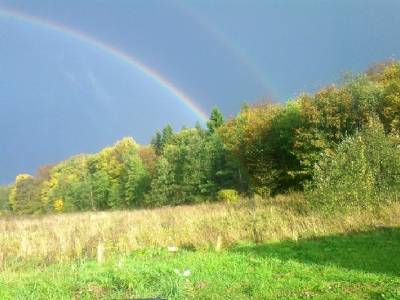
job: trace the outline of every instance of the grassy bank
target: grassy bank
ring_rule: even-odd
[[[18,261],[28,261],[40,264],[95,258],[99,247],[104,248],[105,258],[114,254],[129,253],[134,250],[156,247],[176,246],[187,249],[214,249],[215,247],[228,248],[237,244],[253,242],[257,243],[288,240],[294,241],[309,238],[360,231],[372,230],[380,226],[400,226],[400,205],[396,204],[379,210],[358,212],[346,215],[331,215],[327,217],[307,210],[300,194],[294,194],[286,197],[280,197],[270,200],[251,201],[236,205],[230,205],[218,203],[144,210],[66,214],[42,216],[2,217],[0,221],[0,266],[5,267]]]
[[[196,251],[180,250],[174,254],[164,249],[150,249],[143,251],[135,251],[128,255],[115,255],[102,264],[92,261],[78,261],[70,264],[60,263],[45,267],[29,266],[5,270],[0,276],[0,299],[129,299],[144,297],[160,297],[171,299],[332,299],[400,299],[400,228],[386,228],[357,233],[332,235],[319,238],[259,244],[243,244],[221,252],[201,250]]]

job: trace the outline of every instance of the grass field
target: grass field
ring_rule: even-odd
[[[55,264],[47,267],[25,266],[6,271],[1,274],[0,299],[129,299],[143,297],[163,297],[167,299],[185,299],[189,298],[202,299],[296,299],[300,298],[327,299],[400,299],[400,228],[389,228],[347,235],[337,235],[316,239],[267,243],[260,245],[246,244],[220,252],[212,251],[193,251],[183,250],[173,253],[160,249],[136,251],[124,256],[114,256],[101,265],[94,261],[77,262],[70,264]]]
[[[327,217],[312,212],[302,213],[301,199],[295,198],[283,198],[246,205],[206,204],[182,207],[120,212],[90,213],[37,217],[1,217],[0,222],[0,247],[2,259],[0,281],[0,299],[130,299],[148,297],[157,297],[170,299],[400,299],[400,206],[396,204],[374,211]],[[167,246],[178,246],[178,252],[168,251]]]

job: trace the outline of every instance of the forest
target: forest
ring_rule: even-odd
[[[362,74],[345,76],[340,83],[327,86],[312,94],[301,94],[285,103],[264,102],[256,105],[243,104],[239,113],[234,117],[226,120],[218,108],[213,109],[204,129],[199,123],[193,128],[184,128],[175,132],[170,125],[155,133],[149,145],[138,145],[132,137],[124,138],[94,154],[81,154],[56,164],[41,167],[34,175],[22,174],[17,176],[14,183],[0,188],[0,210],[5,213],[22,214],[33,214],[169,206],[194,203],[218,201],[236,202],[239,198],[248,199],[256,195],[263,198],[295,191],[303,192],[310,206],[329,211],[371,207],[397,201],[400,189],[400,64],[397,60],[375,64]]]

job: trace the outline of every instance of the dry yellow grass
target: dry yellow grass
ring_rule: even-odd
[[[369,212],[357,212],[347,215],[324,217],[314,212],[301,213],[304,209],[301,195],[296,194],[286,197],[282,196],[271,200],[254,200],[245,202],[239,205],[229,205],[221,203],[127,211],[95,212],[39,216],[24,216],[20,217],[4,216],[0,218],[0,261],[1,265],[8,261],[30,261],[40,263],[47,263],[82,258],[92,258],[98,255],[99,244],[106,256],[112,253],[124,253],[146,247],[164,247],[171,246],[197,248],[226,247],[241,242],[258,242],[305,238],[369,229],[378,226],[400,226],[400,204],[394,204],[389,207]]]

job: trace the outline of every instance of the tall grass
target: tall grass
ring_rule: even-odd
[[[377,226],[400,226],[400,203],[372,211],[354,212],[350,214],[325,216],[313,211],[308,211],[300,193],[267,200],[258,199],[244,200],[239,204],[233,205],[218,203],[128,211],[94,212],[39,216],[4,216],[0,218],[0,263],[2,267],[18,262],[28,262],[44,264],[55,262],[97,257],[99,247],[102,247],[105,257],[117,253],[124,253],[147,247],[164,247],[173,246],[191,249],[228,247],[241,242],[257,242],[290,240],[357,231],[367,230]]]

